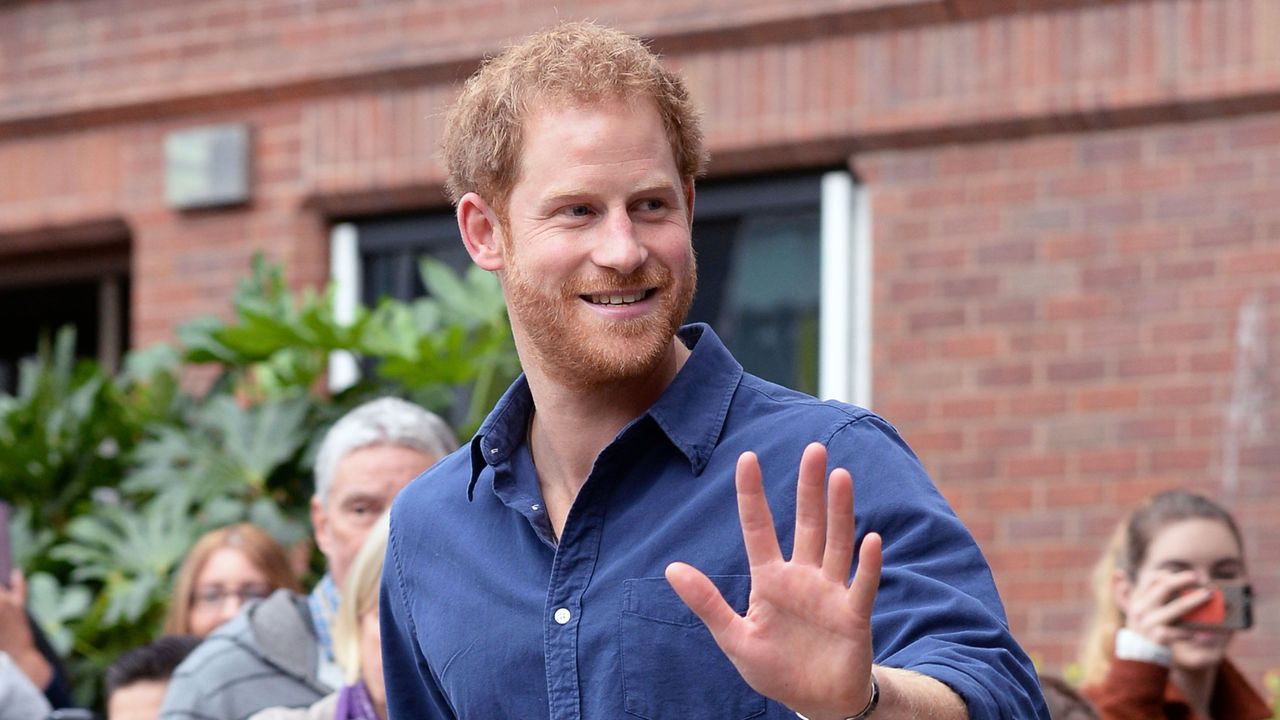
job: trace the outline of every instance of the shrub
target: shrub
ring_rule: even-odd
[[[431,297],[405,303],[386,299],[375,308],[358,308],[354,323],[338,323],[331,309],[331,291],[289,293],[281,270],[256,257],[251,272],[234,293],[232,320],[198,319],[178,329],[179,349],[161,345],[131,352],[118,375],[110,376],[92,361],[74,359],[74,335],[66,329],[21,368],[17,393],[0,396],[0,487],[16,509],[12,528],[15,563],[29,575],[29,606],[57,649],[66,656],[79,700],[97,706],[102,671],[120,652],[152,640],[159,632],[175,569],[194,540],[210,529],[245,519],[261,525],[288,546],[309,538],[305,511],[311,492],[310,470],[316,446],[329,425],[349,408],[376,395],[393,394],[412,399],[452,420],[463,438],[473,431],[519,369],[497,280],[476,268],[461,277],[439,264],[426,260],[420,270]],[[350,352],[368,372],[354,385],[331,395],[322,384],[330,355]],[[214,365],[217,377],[206,393],[193,395],[181,385],[181,363]]]

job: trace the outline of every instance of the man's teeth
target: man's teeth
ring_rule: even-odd
[[[628,304],[640,301],[645,297],[645,293],[642,291],[639,292],[618,294],[593,294],[589,296],[591,302],[595,304],[602,304],[615,305]]]

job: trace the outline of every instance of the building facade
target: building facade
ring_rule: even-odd
[[[1088,571],[1121,513],[1155,490],[1184,485],[1224,500],[1241,519],[1257,596],[1258,627],[1238,640],[1234,653],[1255,682],[1273,665],[1280,633],[1280,289],[1280,4],[1272,0],[683,0],[534,2],[507,0],[15,0],[0,6],[0,310],[11,330],[0,353],[6,367],[33,348],[41,324],[71,321],[82,327],[82,351],[112,362],[124,349],[170,339],[180,322],[222,312],[255,251],[283,265],[294,286],[317,287],[333,278],[367,298],[418,293],[412,259],[428,253],[461,265],[437,151],[443,113],[462,79],[503,43],[562,19],[590,18],[642,35],[685,75],[704,111],[713,163],[699,190],[696,241],[704,272],[695,314],[726,328],[749,367],[787,384],[869,405],[898,425],[991,560],[1015,632],[1046,671],[1061,672],[1072,659],[1089,605]]]

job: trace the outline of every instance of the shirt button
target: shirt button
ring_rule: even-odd
[[[561,625],[567,624],[571,618],[571,612],[566,608],[563,607],[556,610],[553,616],[555,622]]]

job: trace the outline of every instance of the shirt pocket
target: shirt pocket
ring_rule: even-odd
[[[720,649],[702,622],[675,593],[664,577],[625,580],[621,626],[621,659],[625,710],[630,715],[649,720],[699,720],[709,718],[743,720],[763,715],[767,708],[767,699],[750,688]],[[747,608],[751,578],[746,575],[709,576],[733,608],[741,614]]]

